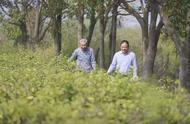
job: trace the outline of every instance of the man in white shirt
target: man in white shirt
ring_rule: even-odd
[[[123,75],[127,75],[129,71],[131,65],[132,67],[133,65],[133,79],[136,80],[138,78],[137,73],[137,68],[136,57],[134,52],[129,51],[129,42],[126,40],[122,40],[120,44],[120,48],[121,50],[115,53],[111,64],[107,72],[109,74],[110,74],[114,71],[116,70]]]

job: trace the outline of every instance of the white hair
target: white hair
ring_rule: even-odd
[[[87,43],[87,39],[82,39],[78,42],[81,44],[82,43],[86,44]]]

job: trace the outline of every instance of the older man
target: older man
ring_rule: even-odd
[[[113,58],[112,62],[107,72],[109,74],[110,74],[114,71],[116,70],[117,71],[123,75],[127,75],[131,65],[132,67],[133,65],[133,79],[137,79],[138,78],[137,75],[137,69],[136,58],[135,53],[131,52],[129,49],[129,42],[126,40],[122,40],[120,44],[120,48],[121,50],[116,53],[115,54]]]
[[[72,56],[69,59],[69,61],[74,60],[76,60],[76,66],[78,70],[83,70],[81,71],[89,72],[93,69],[95,69],[96,65],[96,63],[94,55],[93,49],[87,46],[87,40],[85,39],[81,39],[79,42],[79,47],[75,49],[73,53],[72,52]]]

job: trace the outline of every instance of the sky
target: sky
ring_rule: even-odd
[[[127,16],[123,17],[125,16],[119,17],[121,21],[121,26],[125,28],[125,27],[129,27],[140,26],[138,22],[135,17],[134,17],[130,15],[128,16]]]
[[[138,22],[135,17],[131,16],[132,15],[124,16],[120,16],[119,14],[118,18],[121,22],[122,27],[125,27],[123,28],[128,27],[140,26]],[[133,9],[134,8],[138,9],[140,5],[140,1],[139,0],[135,0],[137,1],[130,3],[132,7],[133,5]],[[127,12],[125,10],[121,9],[119,9],[119,12],[123,14],[127,14]]]

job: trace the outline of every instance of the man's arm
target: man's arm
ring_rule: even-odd
[[[77,49],[75,49],[71,56],[68,60],[69,62],[73,60],[76,60],[77,58]]]
[[[107,72],[107,74],[110,74],[116,69],[117,61],[116,53],[113,58],[112,63],[111,63],[109,68]]]

